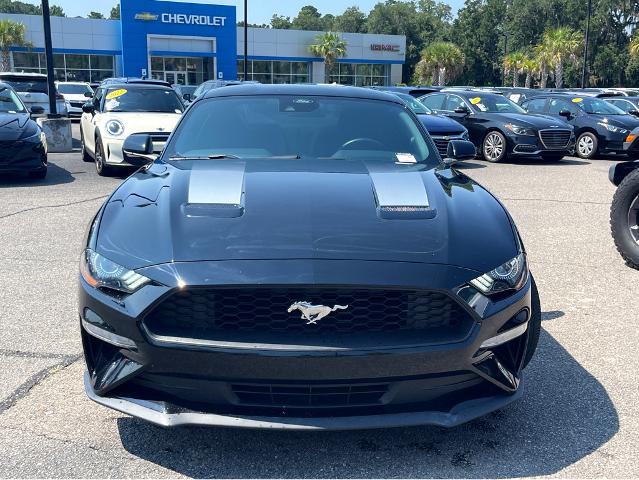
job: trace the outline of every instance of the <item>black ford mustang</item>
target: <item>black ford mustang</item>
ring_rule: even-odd
[[[98,403],[164,426],[188,424],[307,429],[343,429],[425,424],[453,426],[505,406],[521,395],[522,371],[536,349],[540,326],[540,303],[521,240],[509,214],[489,192],[442,161],[420,121],[398,98],[366,89],[330,86],[282,86],[249,85],[210,91],[194,102],[178,125],[161,156],[129,178],[107,200],[89,226],[81,264],[79,310],[87,369],[84,389]],[[152,159],[153,146],[148,135],[131,135],[123,146],[128,161],[142,165]],[[476,153],[468,141],[451,141],[448,156],[462,160]]]
[[[33,179],[41,179],[47,176],[47,146],[46,137],[36,122],[32,120],[29,111],[20,98],[9,85],[0,83],[0,174],[26,174]],[[33,113],[43,113],[42,107],[34,107]]]

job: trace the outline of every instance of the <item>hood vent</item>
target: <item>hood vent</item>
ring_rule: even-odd
[[[203,161],[201,166],[196,163],[190,173],[188,189],[188,201],[183,206],[184,213],[188,216],[214,216],[226,218],[240,217],[244,211],[244,185],[245,163],[223,160],[212,169],[209,161]]]
[[[369,169],[369,173],[374,189],[377,206],[378,216],[385,219],[414,219],[433,218],[437,212],[431,208],[421,172],[405,172],[394,170],[373,170]]]

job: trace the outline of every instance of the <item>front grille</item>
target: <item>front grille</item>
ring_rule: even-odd
[[[434,142],[438,151],[443,158],[447,155],[447,150],[450,140],[442,139],[437,139],[433,138]]]
[[[570,141],[572,134],[571,130],[558,130],[553,129],[551,130],[539,130],[540,138],[545,147],[549,149],[562,149],[567,147]]]
[[[380,399],[389,390],[389,384],[337,384],[331,385],[321,384],[317,385],[283,384],[232,384],[231,388],[241,405],[253,406],[302,407],[341,407],[371,405],[380,404]]]
[[[72,107],[78,108],[82,108],[85,102],[75,101],[71,101],[69,102]]]
[[[219,333],[242,332],[275,333],[278,337],[287,334],[310,336],[318,334],[348,334],[379,332],[399,332],[424,331],[445,339],[464,337],[468,332],[473,321],[469,314],[454,300],[446,294],[427,290],[401,290],[350,288],[264,288],[197,288],[177,292],[168,297],[146,316],[144,323],[147,329],[156,336],[210,339],[217,339]],[[332,307],[340,304],[349,308],[336,310],[309,326],[298,309],[289,314],[288,309],[295,302],[301,301]]]

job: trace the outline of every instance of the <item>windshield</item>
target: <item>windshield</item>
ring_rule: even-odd
[[[0,89],[0,113],[24,113],[26,110],[23,104],[15,92],[5,87]]]
[[[134,88],[130,89],[122,88],[115,88],[109,90],[105,97],[105,104],[104,109],[108,112],[146,112],[169,113],[183,113],[184,107],[174,90],[170,89],[144,88]]]
[[[419,101],[419,100],[408,94],[400,93],[395,93],[395,95],[401,99],[414,113],[419,115],[422,114],[430,114],[433,112]]]
[[[490,95],[478,95],[474,97],[467,98],[472,107],[476,112],[489,113],[526,113],[525,110],[518,105],[502,95],[488,94]]]
[[[12,86],[15,91],[20,92],[43,93],[48,94],[48,87],[46,78],[27,80],[23,78],[13,77],[2,77],[2,81]]]
[[[576,104],[578,107],[587,113],[592,114],[615,115],[625,115],[626,113],[618,107],[606,101],[597,98],[579,97],[572,98],[572,103]]]
[[[213,98],[195,104],[180,124],[165,151],[169,160],[204,158],[284,158],[302,161],[307,158],[327,160],[345,160],[356,159],[385,162],[389,164],[422,162],[437,165],[440,159],[432,152],[416,119],[401,105],[386,101],[317,96],[261,95]]]
[[[60,83],[57,87],[58,91],[62,94],[77,95],[83,95],[87,92],[93,95],[93,91],[88,85],[80,84],[68,84]]]

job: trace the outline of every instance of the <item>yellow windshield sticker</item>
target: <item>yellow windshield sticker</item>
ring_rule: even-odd
[[[572,101],[574,103],[579,103],[583,102],[583,98],[577,97],[579,98],[573,98]]]
[[[470,99],[471,104],[476,105],[480,103],[481,102],[481,98],[480,97],[477,97]]]
[[[125,89],[119,89],[111,92],[106,95],[106,99],[109,100],[114,99],[123,95],[127,93],[127,90]]]

